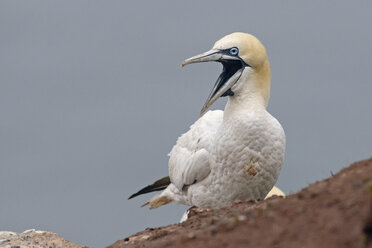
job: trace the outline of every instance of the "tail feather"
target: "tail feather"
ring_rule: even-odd
[[[285,194],[277,187],[275,185],[267,195],[265,198],[265,199],[270,198],[270,197],[275,195],[285,197]]]
[[[168,187],[169,184],[171,183],[170,180],[169,176],[162,178],[156,181],[152,184],[145,187],[132,195],[128,198],[128,200],[142,194],[145,194],[150,192],[163,190]]]
[[[173,199],[168,198],[170,197],[157,195],[155,196],[147,202],[140,207],[143,207],[149,205],[151,210],[152,209],[157,208],[163,205],[165,205],[169,203],[173,202]]]

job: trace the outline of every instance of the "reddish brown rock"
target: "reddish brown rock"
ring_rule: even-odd
[[[107,248],[138,247],[234,247],[281,247],[285,248],[296,247],[335,247],[339,248],[362,247],[372,247],[372,159],[358,162],[342,170],[335,175],[325,180],[313,184],[295,194],[290,195],[285,198],[273,197],[257,203],[250,201],[238,202],[219,210],[208,208],[198,209],[193,207],[187,221],[183,223],[157,228],[150,228],[112,244]]]

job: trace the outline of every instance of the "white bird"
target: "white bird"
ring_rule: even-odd
[[[257,38],[252,35],[244,33],[232,33],[217,41],[211,50],[185,60],[181,66],[193,63],[213,61],[222,63],[223,69],[202,109],[201,114],[220,97],[228,96],[228,101],[224,110],[208,111],[191,126],[189,131],[179,137],[176,144],[169,154],[169,177],[165,177],[135,193],[129,199],[138,195],[159,190],[164,190],[144,204],[154,208],[174,201],[178,203],[199,207],[208,206],[219,208],[238,200],[250,199],[254,200],[263,199],[267,196],[270,190],[279,190],[274,185],[277,180],[283,163],[285,150],[285,134],[281,125],[266,109],[270,94],[270,67],[265,48]]]

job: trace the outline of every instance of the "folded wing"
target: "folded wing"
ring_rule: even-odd
[[[173,148],[169,155],[170,156],[169,165],[169,173],[171,182],[181,191],[186,189],[190,185],[200,182],[210,174],[210,160],[212,156],[213,146],[216,133],[222,122],[223,116],[223,111],[217,110],[215,111],[209,111],[191,126],[189,131],[181,136],[177,141],[177,143]]]

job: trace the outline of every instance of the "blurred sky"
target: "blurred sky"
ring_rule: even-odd
[[[210,49],[216,40],[234,31],[248,32],[257,36],[266,46],[272,69],[272,87],[269,111],[283,124],[287,137],[286,159],[277,185],[287,193],[296,192],[308,184],[327,177],[354,161],[372,157],[372,87],[371,50],[372,1],[186,1],[19,1],[0,1],[0,230],[22,231],[31,228],[54,231],[71,241],[95,247],[102,247],[145,228],[176,223],[187,207],[171,205],[150,211],[140,207],[151,195],[136,198],[128,202],[127,197],[140,188],[168,174],[167,155],[179,136],[199,117],[199,112],[221,70],[221,66],[215,63],[199,64],[180,69],[181,60]],[[212,109],[224,109],[225,97],[213,105]]]

